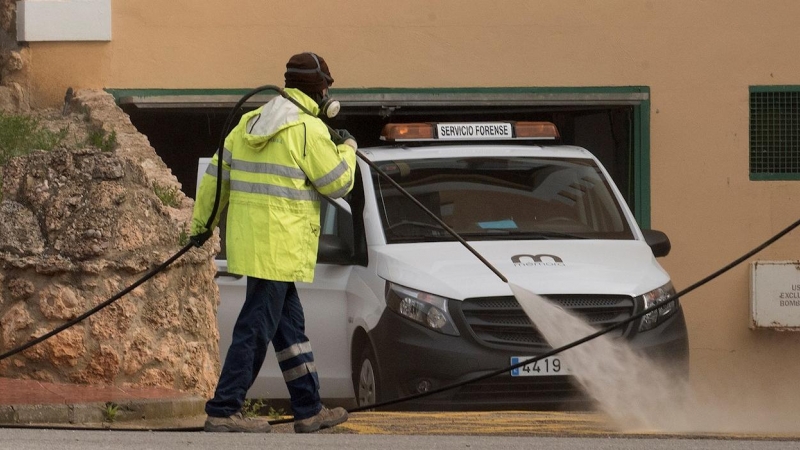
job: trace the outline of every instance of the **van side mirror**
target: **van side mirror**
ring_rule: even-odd
[[[644,237],[646,242],[650,247],[653,253],[656,258],[667,256],[671,249],[671,244],[667,235],[660,231],[647,229],[642,231]]]

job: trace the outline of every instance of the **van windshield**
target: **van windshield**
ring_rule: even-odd
[[[632,231],[600,168],[590,159],[570,159],[527,157],[469,157],[386,161],[378,163],[378,167],[466,240],[538,239],[633,239]],[[372,176],[387,243],[445,241],[455,239],[424,211],[373,170]]]

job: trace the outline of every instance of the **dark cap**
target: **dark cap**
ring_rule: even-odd
[[[319,93],[334,83],[332,78],[329,69],[324,59],[313,53],[307,52],[292,56],[286,64],[285,83],[285,88],[296,88],[308,94]]]

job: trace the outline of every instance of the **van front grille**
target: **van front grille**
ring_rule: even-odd
[[[545,349],[550,347],[535,327],[514,297],[510,296],[468,299],[460,303],[460,308],[464,322],[470,329],[478,340],[486,344],[537,347]],[[634,310],[634,300],[631,296],[615,295],[569,295],[546,296],[548,300],[583,318],[596,328],[602,329],[630,318]],[[609,332],[609,336],[621,336],[625,327]]]

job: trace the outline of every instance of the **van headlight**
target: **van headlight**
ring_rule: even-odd
[[[449,299],[397,285],[389,282],[387,292],[387,305],[390,309],[404,317],[435,331],[449,335],[458,336],[459,334],[448,311],[447,303]]]
[[[674,313],[678,308],[678,297],[659,308],[646,314],[642,317],[639,330],[644,331],[652,329]],[[668,283],[660,287],[642,295],[644,309],[650,308],[657,303],[662,301],[669,297],[674,297],[676,292],[670,281]]]

